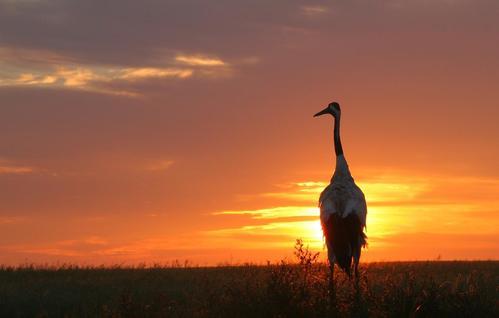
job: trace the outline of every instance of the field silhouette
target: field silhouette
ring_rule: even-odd
[[[361,277],[358,288],[344,273],[336,273],[336,297],[330,293],[328,287],[329,270],[327,264],[318,262],[317,254],[311,253],[298,239],[295,249],[296,261],[284,261],[264,266],[249,265],[208,267],[192,267],[180,265],[148,267],[82,267],[74,266],[46,267],[24,266],[15,268],[7,267],[0,268],[0,316],[5,317],[498,317],[499,261],[446,261],[373,263],[361,264]]]

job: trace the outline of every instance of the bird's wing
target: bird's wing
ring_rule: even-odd
[[[319,203],[321,219],[322,223],[326,222],[330,215],[337,214],[344,218],[348,217],[351,214],[355,214],[358,218],[363,229],[366,226],[367,206],[364,194],[358,186],[353,182],[333,182],[324,189],[320,196]]]
[[[362,227],[363,229],[366,225],[367,209],[367,204],[365,198],[365,197],[362,191],[358,186],[354,185],[352,196],[353,197],[353,201],[355,202],[353,211],[354,211],[357,216],[358,217]]]
[[[343,189],[336,184],[332,183],[326,187],[321,194],[319,199],[320,217],[322,224],[326,224],[326,223],[331,215],[336,214],[341,212],[341,199],[343,196]]]

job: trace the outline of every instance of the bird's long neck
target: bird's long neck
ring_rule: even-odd
[[[347,162],[344,156],[340,136],[340,117],[338,114],[335,118],[334,129],[334,145],[336,156],[336,165],[335,170],[332,177],[331,182],[334,182],[334,180],[339,180],[343,182],[353,181]]]
[[[341,142],[340,133],[340,115],[333,117],[335,118],[334,125],[334,144],[335,152],[337,157],[343,155],[343,151]]]

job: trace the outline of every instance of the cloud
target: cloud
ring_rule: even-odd
[[[306,15],[311,16],[315,16],[324,14],[328,12],[329,11],[327,7],[323,6],[315,5],[317,6],[305,6],[301,7],[302,12]]]
[[[96,0],[78,1],[25,1],[0,1],[0,36],[2,42],[19,48],[48,49],[95,63],[137,64],[151,58],[159,50],[195,53],[201,51],[210,56],[218,51],[233,56],[244,54],[258,55],[263,49],[297,39],[276,39],[283,27],[316,28],[320,25],[310,23],[310,17],[322,16],[334,10],[336,19],[321,19],[326,25],[344,29],[374,31],[387,27],[392,32],[409,28],[430,30],[440,28],[450,21],[460,28],[475,24],[487,30],[495,19],[496,2],[484,0],[396,1],[298,1],[276,0],[270,5],[267,0],[237,1],[221,0],[206,7],[201,0],[185,1],[164,1],[144,0],[139,2],[127,0],[110,0],[107,6]],[[401,3],[408,8],[394,15],[388,8]],[[459,3],[462,5],[441,5],[446,3]],[[420,23],[428,20],[442,23]],[[477,14],[469,17],[470,10]],[[463,15],[471,19],[462,20]],[[99,8],[97,15],[94,8]]]
[[[38,245],[34,244],[27,245],[23,245],[1,246],[0,248],[6,250],[14,251],[18,253],[31,254],[49,256],[59,256],[82,257],[87,257],[90,255],[98,255],[104,250],[108,249],[112,244],[108,239],[96,235],[75,239],[61,240],[53,242],[49,244],[42,244]]]
[[[19,77],[13,81],[14,84],[23,85],[29,85],[46,84],[50,84],[54,83],[57,79],[57,77],[48,75],[44,76],[36,76],[32,74],[28,73],[24,73],[24,74],[19,75]]]
[[[0,63],[6,63],[2,69],[2,73],[6,73],[6,70],[14,69],[23,66],[28,67],[38,68],[45,65],[60,65],[77,63],[77,59],[68,55],[64,55],[48,48],[27,48],[4,45],[0,45]]]
[[[0,65],[3,69],[0,79],[0,87],[34,87],[68,89],[75,89],[115,95],[136,96],[141,95],[140,90],[133,85],[148,81],[185,80],[195,76],[208,79],[227,77],[232,75],[234,65],[228,63],[217,57],[208,57],[201,54],[191,55],[179,55],[162,60],[159,64],[152,66],[138,66],[91,64],[82,63],[60,55],[54,52],[22,49],[18,50],[4,47],[0,49]],[[246,59],[242,59],[240,64],[247,64]],[[39,51],[42,57],[38,56]]]
[[[120,83],[144,81],[149,80],[178,79],[185,79],[191,77],[195,71],[191,69],[174,68],[166,67],[162,68],[156,67],[146,67],[124,68],[99,66],[65,65],[63,66],[54,66],[44,70],[29,69],[21,68],[13,71],[1,80],[0,78],[0,86],[11,87],[36,87],[77,89],[102,93],[118,95],[136,96],[140,94],[134,90],[118,88]],[[111,87],[110,84],[118,84],[118,87]]]
[[[375,206],[400,205],[408,205],[449,204],[458,201],[462,203],[477,203],[484,204],[491,201],[496,202],[495,196],[491,194],[499,190],[499,180],[492,178],[448,177],[429,175],[425,177],[415,176],[399,173],[385,175],[378,173],[372,173],[376,176],[357,180],[357,184],[363,191],[369,204]],[[265,197],[298,202],[309,202],[316,201],[319,195],[329,183],[310,181],[301,181],[275,185],[280,190],[261,193],[255,197]],[[472,188],[467,186],[473,184]]]
[[[87,86],[89,82],[101,78],[96,73],[96,72],[90,69],[81,67],[70,68],[68,67],[59,67],[54,75],[52,76],[62,80],[64,86],[73,87],[83,87]]]
[[[178,62],[193,66],[223,66],[227,65],[227,63],[218,58],[211,58],[199,55],[197,56],[192,56],[180,55],[175,57],[175,60]]]
[[[149,171],[161,171],[169,169],[173,164],[175,162],[171,160],[158,160],[160,161],[155,161],[145,166],[145,169]]]
[[[432,232],[413,232],[399,233],[394,235],[381,237],[371,236],[370,239],[371,245],[377,247],[368,250],[364,255],[365,259],[370,260],[398,260],[402,259],[411,260],[427,260],[433,258],[440,258],[449,260],[462,259],[497,259],[497,251],[499,247],[496,233],[459,233],[457,234]]]
[[[274,222],[258,225],[249,225],[209,231],[204,233],[213,239],[218,237],[231,240],[240,247],[249,248],[257,248],[286,247],[298,237],[302,238],[305,242],[315,248],[322,248],[323,244],[323,240],[321,226],[319,220],[296,221],[286,222]],[[272,239],[268,239],[270,236]]]
[[[323,182],[309,181],[302,182],[297,182],[277,185],[277,187],[283,189],[283,191],[270,192],[259,194],[263,197],[267,197],[285,199],[296,201],[315,201],[317,196],[319,195],[328,184]]]
[[[91,236],[76,240],[63,240],[56,243],[54,245],[71,247],[85,245],[95,246],[93,245],[99,246],[106,245],[110,244],[108,240],[102,237],[98,236]]]
[[[7,161],[1,160],[0,161],[0,175],[5,174],[29,174],[34,172],[36,168],[29,166],[24,166],[12,164]]]
[[[117,77],[118,79],[127,80],[138,80],[152,78],[178,78],[182,79],[190,77],[194,74],[192,69],[160,68],[144,67],[146,68],[132,68],[124,69],[120,71]]]
[[[26,217],[8,216],[0,216],[0,225],[11,224],[17,224],[26,221],[27,219]]]
[[[319,215],[319,211],[317,207],[297,206],[285,206],[283,207],[278,207],[261,209],[253,210],[234,210],[222,211],[211,213],[214,215],[248,215],[255,219],[271,219],[293,217],[308,217],[313,216],[317,217]]]

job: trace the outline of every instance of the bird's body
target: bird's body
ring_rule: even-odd
[[[361,253],[361,248],[366,245],[366,237],[363,231],[366,225],[367,207],[365,197],[362,191],[355,183],[350,171],[346,160],[344,156],[340,138],[340,128],[339,130],[341,112],[338,103],[332,103],[325,109],[314,116],[318,116],[328,113],[332,115],[335,119],[334,134],[334,142],[336,157],[336,167],[330,183],[322,192],[319,199],[320,215],[320,219],[328,251],[328,257],[332,273],[336,264],[350,276],[353,259],[356,276],[358,278],[358,265]]]
[[[320,218],[328,251],[328,258],[331,265],[337,264],[350,276],[352,259],[353,257],[356,267],[360,258],[361,247],[366,244],[366,238],[363,229],[366,224],[367,208],[364,195],[360,188],[355,184],[354,180],[349,171],[347,162],[343,156],[338,156],[335,171],[330,183],[322,192],[319,199],[320,214]]]

